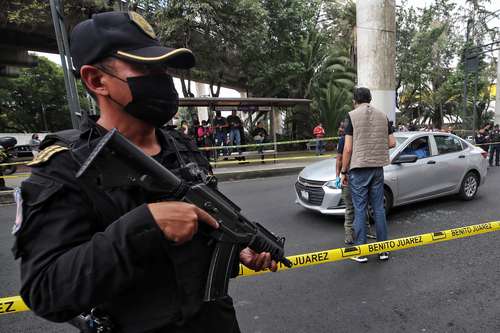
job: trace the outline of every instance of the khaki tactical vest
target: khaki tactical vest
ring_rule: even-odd
[[[373,167],[382,167],[389,164],[388,131],[388,120],[386,114],[365,103],[349,113],[353,128],[353,150],[349,169]]]

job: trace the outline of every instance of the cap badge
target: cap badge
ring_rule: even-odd
[[[129,11],[128,13],[130,20],[134,22],[141,30],[149,36],[154,39],[156,39],[156,35],[151,25],[147,22],[145,18],[136,12],[132,11]]]

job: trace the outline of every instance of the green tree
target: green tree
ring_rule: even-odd
[[[235,82],[246,81],[245,70],[242,66],[243,61],[242,57],[248,51],[259,46],[264,37],[265,25],[265,12],[258,1],[246,0],[223,1],[219,0],[171,1],[166,2],[158,1],[154,11],[148,14],[157,29],[160,39],[178,47],[186,47],[192,49],[196,55],[198,67],[192,70],[192,73],[180,73],[187,79],[194,78],[209,83],[212,96],[218,96],[222,82]],[[191,94],[188,83],[183,88],[185,96]]]
[[[398,97],[397,104],[400,110],[410,118],[420,122],[430,120],[434,126],[440,128],[443,122],[443,117],[450,114],[456,115],[459,110],[456,102],[459,91],[452,89],[457,87],[448,81],[453,70],[452,63],[456,58],[458,49],[458,42],[456,22],[458,18],[454,4],[448,0],[436,0],[432,5],[419,10],[408,7],[406,2],[399,9],[397,17],[398,30],[397,39],[397,79]]]
[[[37,67],[23,70],[21,74],[18,78],[0,78],[0,131],[5,132],[31,132],[54,131],[71,128],[71,122],[66,99],[66,95],[62,70],[61,68],[44,57],[40,57]]]
[[[464,55],[469,54],[472,46],[483,44],[495,38],[493,29],[488,28],[486,17],[492,14],[484,9],[487,0],[477,0],[469,1],[469,8],[461,8],[449,0],[436,0],[430,6],[420,9],[411,8],[405,0],[398,8],[397,16],[397,57],[396,61],[397,93],[397,105],[404,117],[415,122],[430,122],[436,127],[442,127],[444,118],[463,119],[466,127],[471,128],[474,85],[474,76],[469,73],[467,89],[468,93],[466,113],[463,112],[462,102],[465,76]],[[478,78],[478,94],[476,104],[478,122],[483,122],[488,116],[486,111],[491,100],[488,88],[495,75],[491,68],[492,63],[481,57]],[[466,28],[456,22],[469,22]],[[466,34],[470,36],[468,42],[463,39]],[[467,33],[463,29],[470,29]]]

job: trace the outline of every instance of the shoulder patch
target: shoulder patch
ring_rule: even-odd
[[[51,145],[40,152],[36,155],[32,161],[26,164],[28,166],[34,166],[39,165],[47,161],[53,156],[58,153],[62,151],[69,150],[69,148],[67,147],[56,145]]]

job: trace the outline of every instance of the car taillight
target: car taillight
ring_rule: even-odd
[[[486,159],[488,158],[488,152],[484,151],[482,152],[481,153],[482,157]]]

